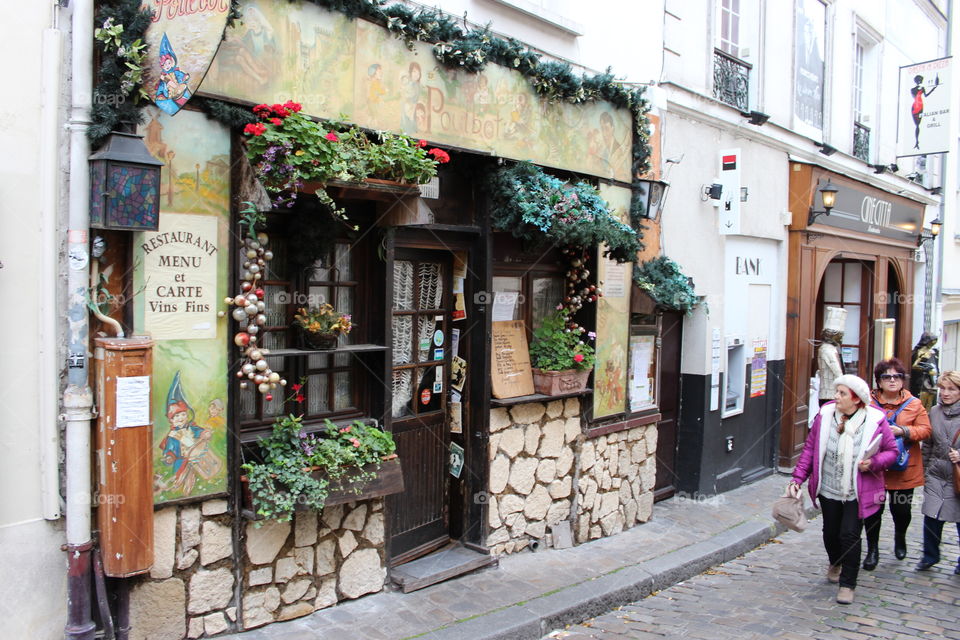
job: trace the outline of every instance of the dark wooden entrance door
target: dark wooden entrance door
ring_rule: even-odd
[[[392,377],[393,397],[392,407],[393,433],[403,468],[405,491],[388,498],[387,508],[390,537],[389,550],[390,564],[395,565],[411,560],[444,544],[449,540],[449,497],[447,403],[450,362],[451,256],[448,252],[397,249],[394,260],[392,317],[393,351]]]
[[[680,373],[683,315],[678,312],[664,312],[661,318],[660,406],[661,418],[658,424],[658,435],[656,457],[656,477],[654,491],[655,501],[671,497],[676,492],[676,459],[680,390]]]

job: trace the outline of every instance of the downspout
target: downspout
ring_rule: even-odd
[[[70,139],[70,175],[69,180],[67,305],[68,383],[63,398],[63,409],[66,426],[66,549],[68,553],[67,612],[65,635],[66,640],[93,640],[96,629],[91,617],[91,553],[93,545],[91,535],[91,438],[93,413],[93,394],[88,381],[88,361],[89,319],[87,305],[89,274],[89,164],[90,146],[87,137],[93,88],[93,0],[73,0],[71,36],[71,106],[69,123]]]
[[[39,348],[38,358],[39,378],[38,408],[40,440],[42,513],[45,519],[55,520],[61,517],[59,477],[59,422],[58,418],[59,374],[57,327],[57,309],[58,257],[60,240],[57,216],[61,191],[59,174],[60,134],[60,101],[63,34],[59,27],[59,12],[52,6],[52,26],[43,32],[42,47],[42,85],[39,153],[41,248],[38,289],[41,293],[39,317],[36,328]]]

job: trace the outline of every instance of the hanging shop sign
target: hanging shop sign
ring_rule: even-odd
[[[149,49],[144,61],[143,85],[149,96],[160,109],[171,115],[176,114],[195,93],[203,80],[222,40],[230,9],[230,0],[203,0],[187,2],[176,0],[144,0],[142,6],[153,11],[153,20],[144,37]]]
[[[912,156],[948,152],[950,147],[950,136],[952,60],[950,57],[900,67],[898,109],[897,157]]]
[[[838,190],[835,204],[829,216],[822,216],[817,219],[818,223],[830,226],[912,243],[915,244],[917,235],[920,231],[923,210],[922,205],[914,203],[878,190],[869,191],[837,181],[835,176],[831,176],[834,185]]]
[[[521,73],[491,63],[480,73],[450,70],[435,61],[431,45],[417,41],[409,52],[403,42],[378,25],[303,3],[242,1],[243,21],[232,25],[204,83],[203,95],[254,103],[271,102],[294,97],[311,116],[336,119],[345,113],[348,120],[369,128],[404,132],[440,144],[495,153],[500,156],[629,182],[631,178],[632,113],[603,101],[578,104],[544,102]]]

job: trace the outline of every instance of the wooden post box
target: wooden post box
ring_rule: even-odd
[[[97,506],[101,550],[105,574],[111,577],[125,577],[148,572],[153,565],[152,424],[151,398],[152,376],[152,340],[148,337],[95,338],[98,419],[97,432],[98,491]]]

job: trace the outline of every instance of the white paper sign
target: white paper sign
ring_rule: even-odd
[[[519,297],[519,292],[515,291],[501,291],[495,293],[492,315],[492,322],[505,321],[512,321],[514,318],[514,313]]]
[[[150,376],[135,376],[133,377],[118,377],[116,387],[116,428],[136,427],[150,424]]]

